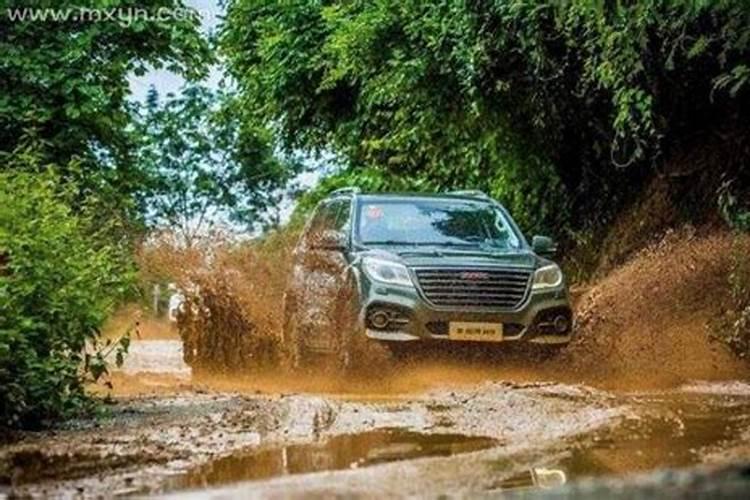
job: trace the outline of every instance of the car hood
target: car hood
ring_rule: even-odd
[[[375,248],[365,251],[362,255],[372,255],[402,263],[410,267],[434,267],[471,266],[503,266],[532,268],[537,267],[539,259],[533,252],[526,250],[495,252],[484,251],[480,249],[474,250],[467,250],[436,248],[425,249],[410,247],[393,247],[391,248]]]

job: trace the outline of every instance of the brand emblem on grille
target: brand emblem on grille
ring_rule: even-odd
[[[463,272],[459,275],[461,279],[476,281],[481,280],[485,280],[489,278],[489,274],[485,272]]]

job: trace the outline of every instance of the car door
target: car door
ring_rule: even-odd
[[[311,220],[300,243],[295,271],[298,277],[297,310],[298,314],[297,321],[307,347],[313,350],[328,351],[335,349],[336,320],[335,315],[337,297],[342,287],[347,265],[344,248],[348,243],[348,232],[351,203],[349,199],[335,199],[322,202]],[[337,249],[331,244],[337,241],[341,244]]]

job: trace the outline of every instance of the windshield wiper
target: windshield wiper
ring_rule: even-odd
[[[445,241],[447,242],[443,242],[439,243],[433,245],[437,246],[460,247],[478,248],[481,245],[478,243],[464,242],[457,242]]]
[[[410,242],[394,240],[379,240],[377,241],[362,241],[362,245],[397,245],[414,246],[417,244]]]

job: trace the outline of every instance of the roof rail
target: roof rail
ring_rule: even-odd
[[[357,194],[361,192],[361,190],[359,187],[347,186],[349,187],[345,187],[339,188],[329,193],[329,196],[341,195],[346,194]]]
[[[458,190],[449,192],[449,194],[463,196],[469,196],[485,198],[491,198],[487,194],[480,190]]]

